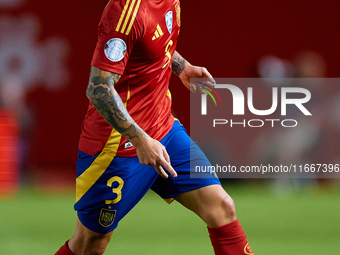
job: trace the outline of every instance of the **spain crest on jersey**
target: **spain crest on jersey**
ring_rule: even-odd
[[[172,11],[169,11],[165,16],[166,25],[169,33],[171,34],[172,30],[173,19],[173,15]]]

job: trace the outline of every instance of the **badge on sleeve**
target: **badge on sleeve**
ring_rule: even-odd
[[[122,39],[118,38],[112,38],[105,44],[104,51],[105,54],[108,59],[114,62],[117,62],[123,59],[126,53],[127,48],[126,44]]]
[[[167,27],[169,33],[171,34],[172,30],[173,19],[173,15],[172,11],[170,11],[165,15],[165,19]]]

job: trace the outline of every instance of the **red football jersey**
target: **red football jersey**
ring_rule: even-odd
[[[122,75],[115,87],[131,116],[139,126],[153,138],[159,140],[163,138],[170,130],[174,121],[171,111],[171,95],[168,87],[172,69],[171,60],[175,50],[180,27],[180,9],[179,0],[111,0],[105,8],[98,27],[98,39],[91,65],[101,69]],[[90,102],[82,127],[82,132],[79,144],[79,149],[84,152],[93,155],[104,149],[116,156],[130,157],[137,155],[133,146],[104,120]]]

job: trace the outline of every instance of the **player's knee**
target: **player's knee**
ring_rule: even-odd
[[[106,249],[106,246],[105,248],[103,247],[97,247],[91,250],[91,255],[100,255],[104,254],[104,253]]]
[[[213,210],[210,210],[210,217],[211,217],[215,220],[221,221],[225,222],[226,221],[230,222],[236,219],[236,214],[234,202],[232,198],[226,193],[222,193],[215,197],[214,201]]]
[[[81,250],[84,252],[80,254],[83,254],[100,255],[104,253],[109,241],[111,239],[105,236],[99,235],[95,234],[97,235],[91,235],[84,237],[86,238],[82,240]]]
[[[225,194],[221,199],[221,208],[224,213],[225,217],[231,221],[235,220],[236,218],[236,214],[235,205],[233,199],[227,194]]]
[[[91,245],[90,251],[91,249],[91,254],[96,255],[102,255],[106,250],[107,246],[107,242],[103,240],[99,240],[97,239],[92,241],[90,247]]]
[[[231,222],[235,220],[236,220],[236,214],[234,202],[233,200],[227,193],[223,192],[218,194],[212,199],[209,207],[204,207],[201,214],[200,215],[204,221],[209,225],[207,226],[214,226],[214,227],[223,225]]]

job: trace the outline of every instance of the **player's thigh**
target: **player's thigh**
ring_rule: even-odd
[[[183,193],[189,191],[212,185],[220,185],[220,181],[213,173],[207,172],[196,172],[196,166],[211,166],[211,164],[197,144],[192,141],[186,132],[182,125],[181,125],[176,121],[171,131],[167,135],[167,136],[160,141],[165,146],[170,157],[171,164],[178,174],[176,178],[171,177],[170,175],[168,179],[164,179],[159,176],[152,187],[153,190],[168,202],[171,202],[174,198]]]
[[[105,234],[110,232],[117,227],[120,220],[136,205],[149,189],[157,177],[157,173],[153,167],[145,166],[141,165],[137,157],[127,158],[111,157],[103,152],[95,156],[86,155],[79,159],[77,163],[78,172],[77,183],[77,201],[75,205],[80,222],[87,228],[92,231],[101,234]]]
[[[176,200],[189,209],[194,212],[204,220],[208,225],[213,226],[223,225],[231,222],[236,219],[234,203],[232,199],[223,188],[221,185],[210,185],[201,188],[189,191],[182,193],[176,197]]]
[[[217,204],[219,200],[223,199],[228,195],[222,187],[221,185],[210,185],[201,188],[192,190],[185,192],[182,193],[176,197],[176,200],[192,211],[197,212],[202,208],[205,207],[213,208]]]

